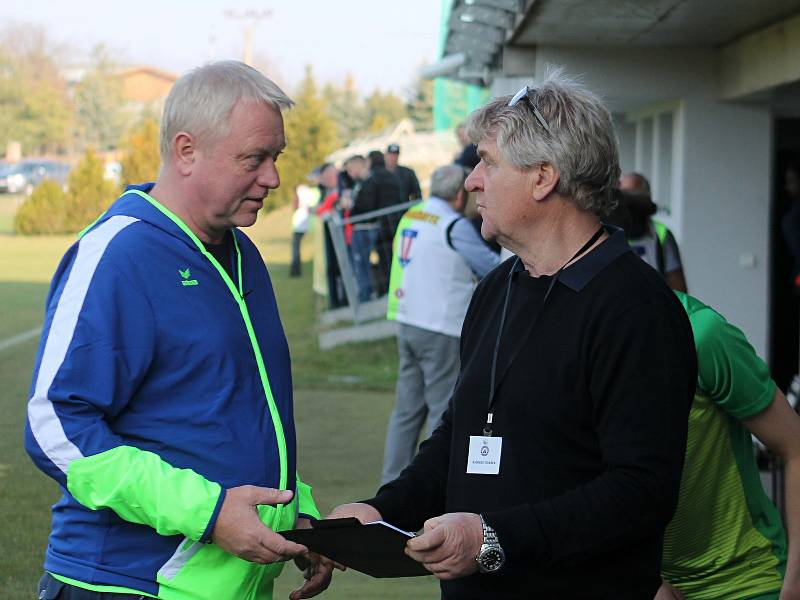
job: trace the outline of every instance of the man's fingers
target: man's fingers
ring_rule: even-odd
[[[445,562],[433,562],[429,563],[423,563],[423,567],[435,576],[438,580],[449,580],[459,576],[453,571],[452,565],[450,565]]]
[[[437,576],[448,571],[447,567],[443,563],[439,562],[433,562],[427,563],[423,562],[422,564],[424,568],[433,574]]]
[[[315,596],[323,591],[329,586],[331,578],[331,573],[330,569],[322,568],[317,568],[316,572],[305,574],[306,580],[302,586],[292,592],[289,596],[290,600],[299,600],[305,598],[310,598]]]
[[[347,568],[343,565],[324,556],[319,556],[319,563],[320,561],[324,567],[331,569],[336,569],[344,572]]]
[[[423,525],[423,531],[427,532],[436,528],[441,524],[441,519],[438,517],[427,519]]]
[[[422,552],[430,550],[439,546],[444,542],[445,538],[444,528],[435,527],[432,529],[428,530],[423,534],[409,540],[406,545],[410,550],[417,552]]]
[[[262,547],[271,553],[279,557],[279,560],[286,560],[297,557],[302,557],[308,554],[308,548],[304,546],[288,540],[274,531],[265,528],[265,532],[261,537],[259,541]]]
[[[293,496],[293,492],[289,490],[280,490],[272,488],[249,486],[249,501],[254,505],[267,505],[284,504],[290,502]]]
[[[449,553],[440,546],[427,551],[414,551],[406,548],[405,553],[415,561],[425,564],[436,564],[446,560],[449,556]]]

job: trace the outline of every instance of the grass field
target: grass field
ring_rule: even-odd
[[[393,385],[396,372],[396,349],[392,340],[349,346],[322,353],[316,346],[315,315],[320,300],[311,293],[310,264],[304,265],[304,278],[288,278],[289,212],[281,209],[265,217],[248,232],[258,244],[271,272],[292,355],[299,464],[303,477],[314,486],[317,501],[323,513],[342,502],[366,497],[374,493],[379,477],[386,424],[393,400]],[[32,366],[38,339],[31,339],[0,352],[0,514],[5,525],[0,529],[0,600],[27,600],[33,597],[50,526],[50,506],[60,494],[56,485],[33,466],[22,447],[25,409]],[[72,243],[73,237],[19,237],[0,232],[0,341],[40,325],[48,282],[64,250]],[[433,577],[391,581],[377,580],[349,571],[336,574],[332,588],[321,597],[336,599],[438,598],[438,587]],[[298,570],[289,565],[277,583],[275,598],[284,598],[301,580]],[[0,197],[0,231],[6,231],[13,214],[12,199]]]

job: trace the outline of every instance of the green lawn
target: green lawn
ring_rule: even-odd
[[[0,234],[4,234],[11,233],[13,229],[13,220],[14,214],[19,205],[24,201],[25,196],[18,194],[0,194]]]
[[[320,301],[311,291],[310,264],[304,265],[304,278],[288,279],[289,211],[280,210],[265,217],[248,232],[258,244],[270,269],[292,355],[295,390],[295,410],[299,444],[299,467],[305,479],[314,485],[317,502],[324,513],[339,503],[369,496],[375,491],[379,477],[386,424],[393,401],[392,387],[396,373],[396,351],[393,340],[349,346],[323,352],[316,347],[315,314]],[[49,507],[58,497],[58,487],[32,465],[22,446],[26,401],[37,340],[33,339],[0,352],[0,512],[5,524],[0,530],[0,597],[4,600],[26,600],[33,597],[33,588],[38,577],[49,528]],[[0,234],[0,341],[40,325],[49,279],[62,253],[74,239],[70,237],[22,237]],[[335,599],[400,598],[438,598],[438,587],[433,577],[390,581],[376,580],[350,571],[337,574],[332,588],[323,597]],[[284,598],[301,580],[299,572],[290,564],[277,585],[275,598]],[[0,198],[0,228],[3,222],[3,204]]]

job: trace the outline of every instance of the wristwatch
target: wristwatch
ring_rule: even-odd
[[[483,543],[476,557],[476,561],[481,573],[490,573],[498,571],[505,563],[506,558],[505,553],[499,543],[496,533],[493,528],[486,524],[482,515],[479,515],[483,530]]]

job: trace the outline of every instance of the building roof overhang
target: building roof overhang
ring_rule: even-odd
[[[471,83],[486,84],[502,69],[503,47],[570,46],[605,47],[720,47],[733,42],[754,31],[780,21],[800,11],[800,0],[771,0],[767,2],[754,2],[750,0],[453,0],[442,60],[429,67],[429,71]],[[454,61],[453,56],[464,57]]]

